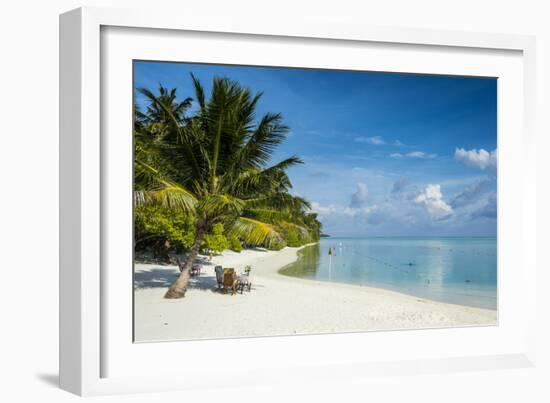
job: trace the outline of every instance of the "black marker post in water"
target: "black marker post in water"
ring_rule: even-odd
[[[328,256],[329,254],[329,281],[331,281],[331,270],[332,254],[332,247],[329,247]]]

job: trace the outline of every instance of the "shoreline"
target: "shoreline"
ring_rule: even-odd
[[[278,272],[299,259],[298,251],[313,244],[295,248],[287,247],[279,251],[270,251],[262,249],[244,250],[240,253],[225,250],[222,255],[214,256],[211,262],[203,267],[201,276],[191,278],[186,298],[166,301],[162,295],[179,274],[176,266],[149,264],[136,262],[134,270],[135,324],[135,341],[149,341],[292,335],[350,332],[489,325],[497,325],[497,311],[430,300],[382,288],[293,277]],[[234,295],[217,293],[214,266],[219,264],[225,267],[234,267],[240,274],[246,265],[251,265],[252,291]]]

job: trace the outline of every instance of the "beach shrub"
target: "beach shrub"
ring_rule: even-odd
[[[298,247],[306,244],[307,243],[311,242],[311,237],[307,228],[302,226],[286,222],[281,224],[281,230],[287,246],[294,247]]]
[[[213,225],[211,230],[208,234],[204,236],[204,239],[202,243],[202,248],[215,253],[220,253],[224,250],[229,248],[230,246],[229,240],[227,239],[223,233],[224,231],[224,227],[222,223],[218,223]]]
[[[242,244],[238,237],[235,235],[230,235],[228,241],[229,239],[230,249],[232,250],[239,253],[242,251]]]
[[[305,213],[302,217],[303,222],[307,228],[310,239],[308,242],[315,242],[320,240],[322,225],[318,219],[318,215],[315,213]]]
[[[283,240],[274,240],[267,245],[267,249],[277,251],[282,249],[287,246],[286,242]]]
[[[298,236],[295,232],[291,231],[289,231],[286,235],[286,240],[287,246],[294,247],[302,246],[300,240]]]
[[[169,249],[174,249],[178,252],[188,250],[192,245],[195,235],[195,220],[192,216],[187,214],[180,210],[166,208],[159,206],[150,205],[136,207],[134,211],[134,221],[136,250],[143,250],[150,247],[161,255],[168,252]]]

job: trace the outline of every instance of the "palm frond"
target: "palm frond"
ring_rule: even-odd
[[[228,216],[240,216],[245,205],[244,201],[238,198],[224,194],[214,194],[212,195],[208,195],[201,200],[199,206],[200,211],[207,217]]]
[[[277,114],[268,113],[264,115],[255,129],[251,134],[246,144],[236,157],[240,164],[247,164],[253,167],[259,167],[265,165],[269,160],[276,147],[285,139],[290,129],[286,125],[282,124],[282,114]]]
[[[194,196],[182,187],[178,185],[165,182],[163,186],[153,190],[134,190],[134,203],[136,206],[153,205],[159,205],[166,208],[176,208],[187,212],[194,213],[195,210],[196,200]]]
[[[280,242],[282,238],[281,234],[278,233],[273,225],[249,218],[241,217],[235,221],[230,229],[230,234],[238,237],[244,241],[247,245],[264,245],[268,247],[272,245],[275,242]]]
[[[311,209],[311,204],[306,199],[283,192],[280,192],[246,199],[246,208],[249,209],[267,208],[272,209],[302,211],[306,211]]]
[[[134,186],[138,187],[134,191],[134,202],[136,206],[151,204],[160,205],[164,207],[169,207],[179,208],[185,211],[194,212],[197,201],[195,196],[181,185],[162,177],[159,170],[140,160],[135,160],[135,166],[139,168],[140,174],[147,177],[148,182],[144,185],[139,183]]]
[[[243,212],[243,216],[271,224],[275,224],[285,222],[292,218],[290,213],[278,210],[268,209],[250,209]]]
[[[265,172],[278,171],[285,171],[290,168],[297,165],[302,164],[305,162],[300,158],[296,156],[292,156],[288,158],[287,158],[272,166],[264,170]]]
[[[264,169],[251,168],[240,172],[235,176],[230,176],[231,172],[222,177],[224,189],[239,195],[252,194],[265,194],[277,192],[287,192],[292,186],[291,182],[285,170],[292,166],[303,163],[298,157],[293,156],[282,161],[268,168]]]
[[[204,111],[206,105],[204,88],[203,88],[201,83],[200,82],[192,72],[191,76],[194,86],[196,99],[198,103],[201,110],[202,111]]]
[[[185,137],[186,132],[181,129],[180,123],[172,111],[160,100],[149,90],[144,88],[141,88],[137,90],[148,98],[151,102],[161,108],[166,114],[170,119],[173,124],[175,129],[178,133],[178,138]],[[199,167],[192,145],[192,139],[186,137],[182,143],[186,152],[186,157],[191,161],[194,171],[198,174],[200,171]]]

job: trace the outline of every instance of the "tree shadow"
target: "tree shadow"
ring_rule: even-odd
[[[134,284],[134,288],[138,289],[157,288],[167,288],[176,280],[179,275],[178,269],[171,270],[156,268],[150,270],[134,272],[133,278]]]
[[[217,280],[215,276],[206,275],[202,274],[202,275],[190,278],[188,285],[188,289],[195,289],[205,291],[210,291],[217,292]]]
[[[168,270],[164,268],[154,268],[150,270],[134,272],[133,280],[134,282],[134,289],[169,288],[179,275],[179,271],[175,268],[172,270]],[[217,281],[215,276],[204,274],[197,276],[191,277],[188,284],[188,289],[195,289],[205,291],[216,291],[217,287]]]

